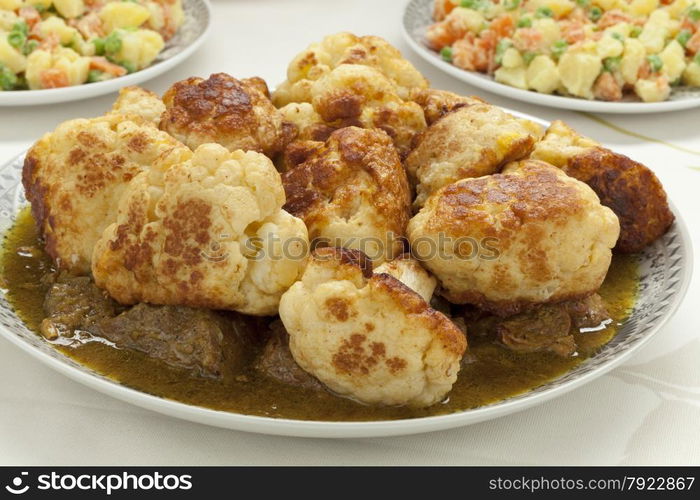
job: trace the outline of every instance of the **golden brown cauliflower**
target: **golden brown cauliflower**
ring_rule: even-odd
[[[541,127],[535,123],[525,119],[516,118],[497,107],[483,103],[478,103],[458,108],[437,121],[417,137],[415,147],[405,160],[405,165],[411,181],[415,183],[417,195],[414,205],[419,209],[430,195],[442,187],[461,179],[492,174],[500,170],[505,163],[522,158],[528,155],[542,134]]]
[[[89,273],[93,247],[105,228],[116,219],[118,201],[129,183],[138,173],[148,169],[158,159],[164,165],[189,153],[186,147],[139,116],[111,113],[102,117],[67,121],[57,127],[53,132],[45,134],[29,151],[25,160],[22,179],[27,199],[32,203],[32,212],[44,238],[47,252],[55,261],[59,267],[77,274]]]
[[[463,96],[447,91],[429,88],[427,89],[413,89],[410,94],[410,99],[420,105],[423,110],[427,124],[431,125],[436,121],[445,115],[463,106],[475,104],[484,103],[483,99],[473,96]]]
[[[327,73],[311,84],[310,91],[311,107],[297,103],[290,104],[280,110],[282,115],[296,125],[300,138],[305,139],[325,140],[333,130],[349,126],[382,129],[391,137],[402,158],[410,151],[412,140],[415,134],[423,130],[426,126],[422,108],[415,102],[403,100],[397,93],[392,83],[378,71],[372,67],[353,64],[344,64]]]
[[[287,80],[278,86],[273,95],[273,102],[279,107],[294,102],[311,102],[312,96],[311,89],[314,82],[334,69],[344,64],[364,65],[374,68],[383,74],[395,88],[398,95],[406,100],[412,88],[428,88],[428,82],[412,64],[402,57],[401,53],[384,39],[374,36],[359,37],[350,33],[343,32],[327,36],[320,42],[312,44],[294,58],[287,69]]]
[[[130,86],[121,89],[118,97],[112,107],[111,112],[114,113],[139,116],[157,126],[160,122],[161,116],[165,110],[165,106],[161,99],[155,93],[137,86]]]
[[[325,143],[305,143],[307,151],[297,151],[302,162],[284,173],[282,177],[287,197],[286,210],[305,221],[311,241],[322,246],[340,246],[362,250],[373,260],[379,262],[390,260],[403,252],[406,225],[410,216],[410,192],[405,172],[390,138],[381,130],[368,130],[355,127],[347,127],[334,132]]]
[[[536,145],[530,158],[546,161],[560,168],[569,175],[588,184],[598,195],[602,204],[612,209],[620,220],[621,231],[616,249],[625,252],[638,252],[664,234],[674,221],[674,216],[669,207],[666,194],[659,180],[649,168],[623,155],[610,151],[591,139],[580,135],[561,121],[555,121],[549,128],[543,140]]]
[[[402,255],[395,259],[384,263],[374,269],[375,274],[380,274],[384,273],[392,276],[420,295],[425,301],[429,303],[437,285],[437,280],[427,272],[417,260],[413,258],[408,253]]]
[[[166,108],[159,127],[183,142],[193,150],[204,143],[217,143],[232,151],[239,149],[246,151],[256,151],[271,156],[281,151],[294,134],[293,127],[283,121],[281,116],[270,101],[267,86],[260,77],[238,80],[224,73],[212,74],[208,79],[193,77],[176,83],[165,93],[163,98]]]
[[[466,337],[447,317],[431,308],[421,296],[390,275],[373,273],[370,262],[360,251],[326,247],[314,253],[301,279],[284,294],[280,303],[280,316],[290,337],[290,348],[295,360],[303,369],[317,378],[335,392],[371,404],[426,406],[439,402],[449,392],[457,377],[462,356],[466,348]]]
[[[500,315],[514,314],[534,304],[560,301],[587,296],[598,289],[606,275],[611,259],[611,253],[619,234],[619,221],[611,210],[601,205],[596,195],[587,185],[568,176],[559,169],[543,162],[528,160],[507,166],[501,174],[461,180],[445,187],[429,198],[425,206],[409,223],[407,231],[413,252],[440,281],[443,295],[453,303],[469,303]]]
[[[140,302],[235,310],[246,314],[267,315],[276,313],[280,296],[298,277],[304,266],[308,249],[307,232],[303,222],[281,209],[285,199],[280,177],[269,159],[260,153],[239,151],[231,152],[216,143],[199,146],[190,159],[169,167],[156,163],[151,171],[135,177],[121,200],[117,220],[107,228],[95,247],[92,269],[95,282],[119,302],[129,304]]]

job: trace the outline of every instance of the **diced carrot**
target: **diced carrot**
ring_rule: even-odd
[[[90,69],[98,70],[116,77],[122,76],[126,74],[127,70],[123,67],[113,63],[109,62],[105,57],[99,56],[93,56],[90,60]]]
[[[47,89],[63,87],[67,87],[70,83],[67,74],[63,70],[55,68],[52,68],[45,70],[40,73],[40,81],[42,88]]]

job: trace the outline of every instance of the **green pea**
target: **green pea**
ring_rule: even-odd
[[[700,21],[700,8],[694,6],[689,9],[688,13],[688,17],[694,22]]]
[[[531,18],[527,17],[522,17],[518,20],[517,27],[520,28],[528,28],[532,26],[532,22]]]
[[[21,51],[26,41],[26,37],[23,33],[15,31],[11,31],[7,36],[7,40],[10,45],[16,49]]]
[[[602,9],[596,6],[595,6],[590,9],[589,13],[589,17],[592,21],[596,22],[597,21],[602,17],[603,13]]]
[[[8,68],[4,64],[0,63],[0,88],[4,90],[12,90],[15,86],[17,82],[17,78],[15,74]]]
[[[98,70],[91,70],[88,72],[87,83],[93,83],[106,80],[105,79],[106,74]]]
[[[504,8],[508,11],[511,11],[516,9],[520,6],[521,2],[521,0],[506,0],[504,4]]]
[[[92,42],[95,48],[95,53],[96,55],[101,56],[105,54],[105,40],[102,38],[96,38],[92,40]]]
[[[532,61],[538,54],[538,53],[530,51],[526,51],[522,56],[524,61],[528,66]]]
[[[611,34],[612,38],[613,38],[621,42],[624,42],[625,36],[620,33],[616,32],[612,32]]]
[[[23,34],[27,37],[29,33],[29,29],[27,24],[25,20],[21,20],[13,24],[11,31],[14,32],[18,32]]]
[[[448,46],[444,46],[440,51],[440,55],[442,59],[448,62],[452,62],[453,52],[452,47]]]
[[[544,18],[550,18],[554,17],[554,14],[551,8],[547,7],[539,7],[538,9],[537,7],[535,14],[535,18],[539,19]]]
[[[114,31],[104,39],[104,52],[107,54],[115,54],[119,52],[122,46],[121,35],[119,31]]]
[[[39,44],[40,43],[36,40],[28,40],[25,45],[23,49],[23,51],[24,55],[28,55],[38,48]]]
[[[586,7],[590,4],[590,0],[576,0],[577,5],[581,6],[582,7]]]
[[[684,29],[685,30],[680,31],[676,38],[676,39],[681,46],[685,47],[692,36],[692,32]]]
[[[511,40],[506,38],[500,40],[497,44],[495,54],[495,62],[498,64],[502,64],[503,55],[508,48],[512,47],[513,44]]]
[[[603,62],[604,71],[612,72],[618,69],[620,65],[621,61],[621,56],[615,57],[609,57],[604,59]]]
[[[649,62],[652,72],[656,72],[660,71],[663,66],[663,62],[659,56],[655,54],[647,56],[647,61]]]
[[[558,58],[566,51],[569,45],[567,41],[565,40],[558,40],[552,45],[551,49],[552,55]]]
[[[128,73],[133,73],[137,71],[137,70],[136,66],[132,63],[127,61],[119,62],[119,66],[120,65],[126,69]]]
[[[640,35],[642,31],[642,27],[636,25],[631,28],[629,36],[632,38],[636,38]]]

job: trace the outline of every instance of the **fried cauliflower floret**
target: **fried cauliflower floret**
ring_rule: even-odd
[[[403,252],[403,241],[406,225],[410,216],[410,192],[405,172],[389,136],[381,130],[368,130],[355,127],[346,127],[332,133],[325,143],[309,143],[309,153],[299,153],[301,162],[284,173],[282,177],[287,197],[286,211],[304,220],[308,228],[310,239],[323,246],[340,246],[362,250],[373,260],[379,262],[390,260]]]
[[[270,156],[282,150],[292,132],[270,101],[266,84],[261,78],[253,78],[238,80],[225,73],[212,74],[207,80],[194,77],[175,83],[163,96],[166,110],[162,117],[160,127],[193,149],[205,143],[219,143],[231,151],[239,150],[260,152]]]
[[[281,294],[297,279],[305,264],[308,239],[304,223],[281,209],[285,198],[280,176],[268,158],[256,152],[229,151],[216,143],[198,147],[191,158],[165,168],[157,162],[151,170],[134,178],[120,203],[117,220],[106,229],[94,249],[92,268],[95,283],[122,304],[147,303],[235,310],[246,314],[267,315],[276,313]]]
[[[137,86],[130,86],[121,89],[118,97],[112,107],[111,112],[120,114],[137,115],[157,126],[160,122],[161,116],[165,110],[165,106],[157,94]]]
[[[355,64],[344,64],[331,71],[314,82],[310,90],[312,107],[315,114],[306,106],[302,108],[297,107],[299,117],[296,121],[299,136],[323,140],[334,130],[352,125],[364,128],[379,128],[388,133],[403,158],[409,151],[413,137],[426,126],[422,109],[417,103],[403,100],[396,92],[392,83],[374,68]],[[317,115],[321,122],[315,123],[311,122]],[[284,111],[285,116],[290,116],[289,110]]]
[[[649,168],[623,155],[610,151],[591,139],[580,135],[561,121],[555,121],[549,128],[543,140],[536,145],[530,158],[548,162],[561,169],[567,174],[589,185],[599,197],[602,204],[612,209],[619,218],[621,230],[616,249],[625,252],[638,252],[665,233],[673,222],[674,217],[669,207],[665,191],[659,180]]]
[[[472,304],[499,315],[514,314],[535,304],[561,301],[590,295],[599,288],[607,272],[611,259],[611,253],[619,234],[619,225],[616,215],[609,209],[601,205],[596,195],[587,185],[568,176],[559,169],[543,162],[529,160],[508,165],[502,173],[459,181],[444,188],[429,198],[425,206],[409,223],[407,232],[413,252],[440,281],[443,295],[452,302]]]
[[[112,113],[99,118],[70,120],[60,125],[52,132],[46,134],[31,148],[25,160],[22,179],[27,199],[31,202],[33,214],[45,241],[47,253],[55,260],[59,268],[68,270],[75,274],[89,273],[93,248],[105,228],[116,220],[117,205],[129,182],[139,173],[148,169],[158,159],[164,164],[189,154],[189,150],[173,138],[138,117]]]
[[[405,254],[395,259],[384,263],[374,269],[375,274],[380,274],[385,273],[397,279],[421,296],[425,301],[429,303],[437,285],[437,280],[426,271],[417,260],[411,257],[410,254]]]
[[[447,317],[431,308],[418,294],[390,275],[373,273],[370,262],[359,251],[327,247],[315,251],[301,279],[284,294],[280,303],[280,316],[290,337],[290,348],[295,361],[306,371],[337,393],[370,404],[429,406],[442,400],[456,380],[462,356],[466,348],[466,337]]]
[[[384,75],[391,83],[398,95],[406,100],[411,88],[428,88],[428,82],[412,64],[402,57],[401,53],[384,39],[374,36],[359,37],[350,33],[343,32],[327,36],[320,42],[312,44],[294,58],[287,69],[287,80],[281,84],[273,94],[273,102],[280,107],[292,102],[311,102],[313,82],[340,66],[345,64],[362,65],[374,68]]]
[[[432,125],[436,121],[457,108],[473,104],[484,103],[483,99],[473,96],[462,96],[448,91],[433,89],[413,89],[410,95],[410,99],[420,105],[424,112],[425,119],[428,125]]]
[[[540,126],[531,121],[514,117],[497,107],[486,104],[478,103],[459,108],[443,117],[428,128],[417,138],[415,147],[404,161],[410,180],[416,184],[417,197],[414,203],[416,207],[422,206],[430,195],[442,187],[461,179],[492,174],[496,172],[507,162],[519,159],[528,155],[542,134]]]

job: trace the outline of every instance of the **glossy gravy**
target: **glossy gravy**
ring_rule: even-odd
[[[638,278],[637,257],[628,255],[615,255],[607,277],[600,291],[613,321],[600,331],[575,334],[580,353],[577,357],[563,358],[547,353],[517,354],[486,340],[470,339],[469,352],[474,359],[460,370],[459,379],[445,401],[428,408],[418,409],[403,407],[371,407],[329,393],[285,385],[260,375],[251,368],[244,373],[215,380],[193,376],[187,370],[175,368],[135,351],[114,348],[98,342],[91,342],[74,347],[55,345],[55,348],[79,362],[127,386],[144,392],[194,405],[238,413],[307,420],[379,420],[422,417],[449,413],[485,405],[519,394],[541,385],[571,370],[612,338],[631,310],[637,294]],[[44,315],[43,302],[48,286],[42,284],[41,277],[51,270],[51,262],[42,249],[30,210],[25,209],[18,217],[15,225],[6,235],[0,260],[0,283],[7,291],[7,298],[26,325],[37,333]]]

